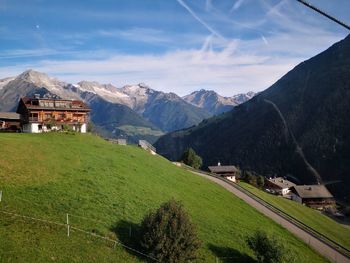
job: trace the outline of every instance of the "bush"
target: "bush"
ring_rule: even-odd
[[[196,253],[201,243],[197,237],[195,228],[186,212],[183,208],[181,204],[172,199],[169,201],[161,205],[156,211],[149,214],[144,218],[141,227],[141,247],[147,251],[149,255],[155,258],[161,262],[185,262],[189,260],[193,260],[197,258]]]
[[[269,237],[265,232],[261,231],[256,231],[253,235],[247,238],[247,244],[253,251],[256,256],[258,262],[263,263],[270,263],[291,262],[295,261],[290,254],[287,260],[285,255],[289,254],[285,248],[282,243],[281,243],[274,237]]]
[[[196,169],[199,169],[202,165],[202,158],[196,154],[196,153],[192,148],[188,148],[183,154],[181,158],[181,161],[186,164]]]
[[[263,188],[265,183],[265,181],[264,176],[260,175],[253,171],[244,171],[243,176],[244,181],[245,181],[250,184],[258,188]]]
[[[259,188],[263,188],[265,183],[265,180],[263,176],[259,175],[257,178],[257,185]]]

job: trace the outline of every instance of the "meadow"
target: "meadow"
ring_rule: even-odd
[[[135,146],[124,146],[112,144],[98,137],[91,135],[53,133],[49,134],[0,134],[0,189],[3,193],[0,205],[0,211],[6,211],[65,224],[68,212],[70,225],[132,246],[131,237],[136,235],[138,226],[145,214],[171,198],[181,201],[196,226],[202,245],[198,262],[215,262],[216,258],[230,257],[219,262],[254,262],[254,257],[244,240],[257,229],[261,229],[272,235],[276,235],[291,251],[297,258],[297,262],[326,262],[328,261],[286,230],[219,186],[180,168],[160,156],[154,156]],[[66,226],[55,225],[0,213],[0,262],[146,262],[145,257],[139,256],[120,246],[72,229],[68,238]]]
[[[249,184],[244,182],[240,182],[240,186],[254,194],[269,203],[314,229],[321,233],[330,239],[335,241],[350,250],[350,228],[344,226],[323,214],[319,211],[300,204],[282,197],[267,193]]]

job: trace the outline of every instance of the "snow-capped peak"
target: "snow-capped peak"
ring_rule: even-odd
[[[25,71],[17,77],[17,79],[23,81],[32,83],[38,87],[44,87],[51,91],[56,91],[61,89],[62,87],[62,82],[61,82],[54,78],[51,78],[47,75],[43,73],[30,69],[26,71]]]
[[[15,79],[15,77],[7,77],[9,78],[0,79],[0,90],[11,81]]]
[[[121,92],[122,92],[132,97],[137,97],[135,98],[142,97],[146,97],[150,94],[154,93],[154,90],[150,89],[146,84],[142,83],[141,83],[137,85],[127,85],[121,88]]]
[[[201,89],[202,90],[192,92],[192,93],[183,97],[184,100],[194,105],[205,109],[214,114],[220,113],[228,110],[228,109],[238,105],[252,98],[256,94],[253,92],[249,92],[246,94],[238,94],[231,97],[225,97],[220,95],[213,90],[209,90]]]
[[[115,103],[120,103],[128,105],[131,103],[130,98],[128,95],[122,92],[117,88],[110,84],[101,84],[97,82],[93,81],[82,81],[78,83],[73,86],[77,88],[81,91],[84,92],[88,92],[96,94],[100,96],[108,101]]]

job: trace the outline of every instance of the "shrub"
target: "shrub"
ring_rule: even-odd
[[[202,158],[196,154],[196,153],[192,148],[188,148],[183,154],[181,158],[181,161],[186,164],[196,169],[199,169],[202,165]]]
[[[149,253],[149,255],[155,258],[161,262],[187,262],[185,261],[196,259],[197,255],[196,253],[201,244],[196,234],[195,226],[191,223],[188,215],[181,204],[173,199],[163,204],[156,211],[152,212],[145,217],[141,225],[141,247]]]
[[[257,177],[257,186],[260,188],[264,187],[265,181],[264,177],[260,175]]]
[[[287,254],[289,254],[283,245],[283,244],[274,237],[269,237],[265,232],[257,230],[252,236],[247,238],[247,244],[253,251],[256,256],[258,262],[263,263],[272,263],[289,262],[293,262],[294,260],[292,256],[289,257],[288,260],[285,260]]]
[[[253,171],[244,171],[243,176],[243,180],[252,185],[258,188],[262,188],[264,186],[265,182],[264,176],[260,175],[257,173]]]

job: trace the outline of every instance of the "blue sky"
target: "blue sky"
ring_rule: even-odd
[[[295,0],[124,0],[86,1],[46,0],[0,0],[0,77],[14,76],[29,68],[38,70],[65,81],[75,83],[81,80],[93,80],[103,83],[111,83],[119,87],[129,84],[145,83],[155,89],[184,95],[198,89],[212,89],[223,95],[229,96],[241,92],[264,90],[300,62],[322,51],[334,43],[344,38],[349,32],[345,29],[303,6]],[[350,0],[310,0],[308,1],[349,24],[350,20]]]

